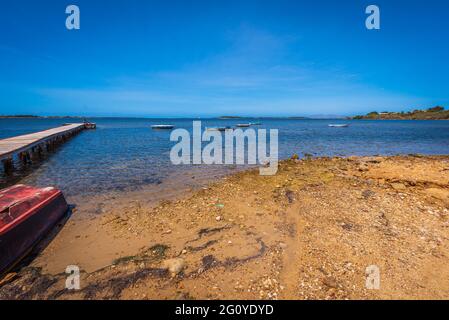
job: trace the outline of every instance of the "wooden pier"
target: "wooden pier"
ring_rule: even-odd
[[[16,155],[23,165],[30,163],[34,157],[40,157],[43,152],[45,151],[49,152],[58,145],[86,128],[86,123],[75,123],[73,124],[69,124],[47,130],[0,140],[0,160],[3,164],[5,173],[8,174],[14,170],[14,158]]]

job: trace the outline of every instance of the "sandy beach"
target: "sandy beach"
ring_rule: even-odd
[[[94,205],[99,199],[77,205],[71,218],[58,228],[54,238],[33,261],[17,272],[8,275],[0,288],[0,299],[310,299],[447,299],[449,286],[449,232],[449,156],[398,156],[394,157],[370,157],[291,159],[282,162],[276,176],[260,176],[257,169],[238,172],[196,188],[169,195],[159,202],[151,201],[148,191],[143,190],[115,195],[102,199],[100,207]],[[82,270],[80,291],[65,290],[65,267],[76,264]],[[376,290],[366,288],[366,267],[376,265],[380,271],[380,288]],[[98,213],[82,214],[89,208],[94,208]]]

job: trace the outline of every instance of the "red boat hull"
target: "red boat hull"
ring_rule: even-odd
[[[0,275],[7,271],[23,258],[35,246],[66,213],[68,209],[67,203],[61,191],[54,188],[45,188],[41,189],[22,185],[17,185],[0,191]]]

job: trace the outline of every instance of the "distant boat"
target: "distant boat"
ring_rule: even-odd
[[[327,126],[332,127],[349,127],[349,124],[330,124]]]
[[[236,127],[249,127],[252,125],[249,123],[245,124],[237,124]]]
[[[86,120],[86,118],[84,118],[84,121],[83,121],[85,129],[96,129],[96,123],[93,123]]]
[[[250,125],[258,126],[263,124],[259,122],[258,122],[254,122],[256,123],[250,123]]]
[[[221,131],[219,132],[232,129],[230,126],[225,126],[227,127],[208,127],[207,126],[206,131]]]
[[[86,122],[84,122],[84,125],[85,129],[96,129],[96,123]]]
[[[165,124],[162,124],[158,125],[152,125],[151,128],[154,129],[172,129],[176,126],[172,125]]]

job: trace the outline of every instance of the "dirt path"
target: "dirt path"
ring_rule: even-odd
[[[140,196],[135,199],[115,199],[117,206],[107,205],[103,215],[72,225],[68,223],[63,230],[32,264],[19,271],[10,282],[0,288],[0,299],[22,298],[65,299],[81,298],[114,299],[391,299],[449,298],[449,157],[411,157],[407,157],[291,160],[283,162],[277,175],[272,177],[259,176],[256,170],[237,173],[174,201],[164,201],[155,207],[148,206]],[[64,289],[66,265],[77,264],[82,270],[80,291],[70,292]],[[380,271],[380,290],[366,289],[366,267],[376,265]],[[109,241],[118,252],[98,251],[95,241]],[[94,266],[89,262],[98,255],[102,256],[102,267]]]

